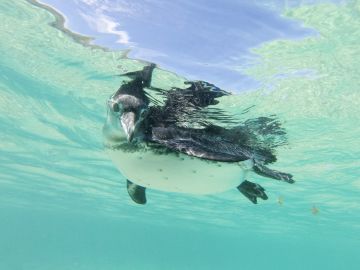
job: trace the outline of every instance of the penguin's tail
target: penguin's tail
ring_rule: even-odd
[[[253,165],[253,171],[259,175],[270,178],[286,182],[291,184],[295,182],[295,180],[293,180],[293,175],[286,173],[281,172],[279,171],[273,170],[259,163],[254,160]]]

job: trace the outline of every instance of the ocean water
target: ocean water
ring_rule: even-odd
[[[196,196],[148,190],[148,204],[144,206],[135,205],[127,195],[125,181],[103,150],[102,131],[106,115],[106,100],[119,86],[122,80],[118,75],[126,71],[139,70],[145,65],[144,61],[128,59],[125,52],[116,52],[88,45],[85,37],[71,35],[54,27],[54,23],[59,25],[61,18],[24,0],[0,1],[0,269],[8,270],[29,269],[87,269],[358,269],[360,262],[358,252],[360,245],[360,125],[360,99],[359,95],[360,67],[360,1],[351,1],[340,4],[327,3],[298,6],[284,11],[284,16],[299,20],[307,27],[315,29],[317,34],[302,39],[269,41],[253,49],[253,53],[259,56],[259,63],[246,67],[243,72],[258,81],[260,86],[256,90],[239,92],[236,96],[222,99],[221,106],[232,114],[240,114],[245,108],[253,108],[241,118],[276,115],[287,132],[288,144],[277,149],[278,160],[271,168],[293,173],[296,183],[291,185],[252,175],[249,180],[259,182],[267,191],[269,199],[254,206],[235,190],[209,196]],[[166,70],[156,69],[153,84],[163,88],[182,85],[185,78]]]

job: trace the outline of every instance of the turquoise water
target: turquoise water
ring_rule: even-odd
[[[277,149],[278,162],[271,167],[293,173],[297,182],[293,185],[277,182],[254,175],[250,178],[265,187],[270,199],[253,206],[235,190],[209,196],[195,196],[148,190],[148,204],[144,207],[133,204],[127,194],[124,179],[103,151],[101,130],[106,116],[105,102],[122,81],[118,73],[141,69],[145,63],[125,58],[125,53],[107,51],[97,47],[85,46],[67,34],[49,25],[55,21],[55,17],[47,11],[33,6],[24,0],[11,2],[0,1],[0,52],[0,269],[239,269],[358,269],[360,238],[360,166],[359,118],[360,108],[359,88],[360,38],[360,4],[357,0],[341,5],[324,4],[307,6],[289,10],[283,15],[303,21],[304,25],[316,29],[318,35],[300,40],[279,40],[266,43],[253,50],[261,59],[259,64],[247,68],[244,72],[261,82],[261,87],[255,91],[245,91],[232,98],[224,98],[221,105],[232,113],[240,113],[246,108],[255,105],[245,116],[249,118],[276,114],[287,131],[289,144]],[[184,78],[164,70],[156,70],[153,84],[159,87],[181,86]]]

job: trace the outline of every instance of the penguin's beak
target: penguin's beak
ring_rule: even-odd
[[[136,120],[136,115],[134,112],[130,111],[131,112],[124,112],[121,117],[121,124],[127,136],[128,142],[130,142],[133,140],[135,128]]]

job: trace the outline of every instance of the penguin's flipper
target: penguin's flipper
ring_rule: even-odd
[[[265,189],[258,184],[257,184],[246,180],[242,182],[237,188],[240,192],[252,202],[255,204],[257,204],[257,198],[260,198],[267,201],[268,197],[265,192]]]
[[[254,172],[260,175],[278,180],[284,181],[291,184],[295,182],[292,178],[294,177],[291,174],[285,173],[278,171],[270,169],[267,167],[263,165],[256,162],[254,162],[253,168]]]
[[[133,201],[138,204],[146,204],[146,193],[145,195],[146,188],[135,184],[133,183],[129,180],[127,180],[127,189],[128,193]]]

